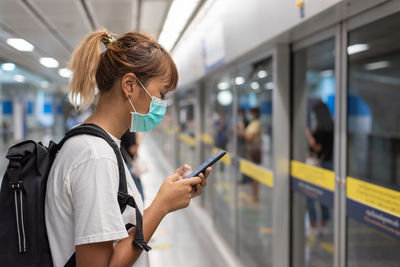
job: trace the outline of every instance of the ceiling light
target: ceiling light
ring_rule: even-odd
[[[353,44],[355,45],[351,45],[347,47],[347,51],[349,55],[351,55],[365,51],[369,49],[369,45],[367,44]]]
[[[387,61],[378,61],[380,62],[376,62],[370,63],[365,65],[365,69],[371,71],[371,70],[375,70],[389,67],[390,65],[391,64]]]
[[[14,75],[14,79],[15,81],[20,83],[24,83],[26,79],[25,76],[17,74],[18,75]]]
[[[49,82],[47,81],[42,81],[40,84],[42,88],[48,88],[49,86]]]
[[[16,67],[15,64],[11,63],[4,63],[1,65],[1,69],[5,71],[13,71],[15,68]]]
[[[258,71],[258,76],[260,79],[264,78],[268,76],[268,72],[265,70],[262,70]]]
[[[228,90],[224,90],[226,91],[222,91],[217,94],[217,100],[219,104],[223,106],[227,106],[231,104],[233,99],[232,93]]]
[[[72,71],[66,68],[60,68],[58,72],[61,77],[66,78],[71,78],[72,76]]]
[[[6,40],[7,44],[20,51],[32,51],[34,50],[34,46],[32,44],[21,38],[10,38]]]
[[[245,79],[242,77],[239,76],[235,78],[235,84],[240,85],[244,84],[245,83]]]
[[[273,90],[274,88],[274,83],[273,82],[269,82],[265,84],[265,89],[269,90]]]
[[[229,84],[226,82],[219,82],[217,86],[219,90],[224,90],[229,88]]]
[[[321,77],[327,78],[328,77],[332,77],[334,75],[334,71],[330,69],[326,70],[320,72]]]
[[[260,87],[259,83],[255,82],[252,82],[251,85],[250,85],[253,90],[256,90],[260,88]]]
[[[39,59],[40,64],[41,64],[46,67],[49,68],[57,68],[59,66],[59,62],[53,58],[49,57],[43,57]]]
[[[174,0],[171,5],[165,22],[161,33],[159,37],[158,42],[162,45],[168,50],[172,49],[183,30],[189,19],[198,5],[201,0]]]

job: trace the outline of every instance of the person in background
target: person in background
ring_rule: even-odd
[[[246,115],[244,108],[240,107],[238,110],[238,123],[237,125],[238,129],[244,129],[248,126],[249,122]],[[238,135],[237,145],[238,149],[238,155],[242,158],[246,158],[246,141],[243,135]],[[251,178],[244,174],[243,173],[240,183],[242,183],[242,184],[251,182],[252,180]]]
[[[244,108],[240,107],[238,110],[238,129],[244,128],[242,129],[244,129],[248,126],[249,122],[246,115]],[[244,137],[240,135],[238,135],[238,155],[243,158],[245,158],[245,144],[246,142]]]
[[[216,132],[215,139],[215,143],[216,147],[226,150],[226,148],[228,141],[228,126],[225,119],[225,115],[222,113],[218,113],[217,116],[218,116],[216,121],[215,122],[215,130],[216,128],[215,134]]]
[[[243,126],[238,128],[238,135],[244,138],[246,143],[246,158],[252,162],[256,164],[261,164],[261,158],[262,152],[261,154],[262,140],[261,138],[262,134],[262,128],[259,120],[260,116],[260,109],[257,107],[255,107],[250,109],[249,113],[250,117],[250,122],[246,128]],[[254,180],[253,181],[253,201],[258,202],[259,200],[259,182]]]
[[[333,164],[332,160],[333,154],[333,137],[334,139],[333,129],[334,125],[328,106],[319,99],[312,107],[311,115],[311,126],[312,130],[306,128],[306,136],[309,147],[312,160],[308,160],[309,164],[331,170],[333,169]],[[309,212],[311,228],[310,234],[315,234],[318,232],[317,227],[317,218],[316,211],[313,199],[309,198],[307,200],[307,208]],[[330,217],[329,210],[325,205],[321,204],[321,229],[324,234],[327,230],[327,224]]]
[[[144,200],[144,196],[143,187],[140,178],[140,174],[136,172],[135,173],[134,165],[134,161],[138,156],[137,154],[138,150],[142,137],[143,133],[139,133],[131,132],[129,130],[125,132],[121,138],[121,152],[126,164],[127,164],[128,168],[130,171],[134,182],[140,194],[141,194],[142,200]]]

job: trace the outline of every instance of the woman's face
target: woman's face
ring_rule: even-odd
[[[145,114],[149,112],[150,105],[151,99],[153,96],[157,98],[164,99],[168,91],[168,82],[164,80],[156,79],[158,78],[154,78],[146,85],[148,86],[144,85],[151,97],[147,93],[143,87],[137,82],[136,89],[132,96],[132,101],[135,108],[138,113]]]

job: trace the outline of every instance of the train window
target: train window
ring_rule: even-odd
[[[237,114],[238,112],[236,125],[237,129],[237,154],[244,165],[249,163],[261,166],[268,170],[272,170],[272,94],[274,86],[272,78],[272,57],[258,61],[239,69],[233,78],[233,82],[236,86],[238,99]],[[272,189],[270,184],[264,180],[265,175],[260,176],[255,173],[248,172],[247,168],[240,168],[241,172],[239,180],[238,191],[238,214],[239,220],[238,224],[239,240],[239,256],[247,266],[270,266],[272,257]]]
[[[234,169],[229,159],[234,150],[233,134],[233,102],[234,98],[233,87],[231,81],[231,75],[228,73],[222,73],[212,77],[206,82],[206,86],[209,93],[208,96],[207,108],[210,108],[211,114],[206,118],[209,122],[205,124],[210,126],[212,130],[212,136],[214,147],[228,151],[229,156],[225,156],[226,159],[215,165],[213,173],[211,178],[212,182],[213,190],[212,204],[213,214],[218,214],[215,218],[215,224],[217,228],[230,245],[234,246],[235,238],[235,180]]]
[[[400,196],[400,80],[399,76],[400,68],[400,35],[398,30],[400,26],[400,14],[396,14],[373,23],[361,27],[349,32],[348,55],[349,62],[348,81],[349,86],[348,95],[348,129],[347,138],[348,142],[347,181],[347,209],[348,219],[347,230],[348,266],[398,266],[400,259],[400,228],[399,224],[400,218],[399,200]]]
[[[292,227],[293,241],[293,266],[333,266],[333,206],[334,176],[332,172],[333,166],[335,81],[334,50],[334,39],[331,38],[295,52],[293,56],[293,76],[292,143],[291,182],[293,213]]]

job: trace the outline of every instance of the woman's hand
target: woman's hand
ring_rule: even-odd
[[[212,169],[211,167],[208,167],[205,172],[205,174],[202,174],[202,172],[199,176],[202,180],[201,184],[196,184],[198,185],[193,186],[192,197],[193,198],[198,196],[201,195],[203,188],[206,186],[207,182],[208,181],[206,181]]]
[[[203,183],[201,177],[196,177],[184,179],[185,177],[183,173],[188,169],[183,166],[177,170],[177,171],[167,178],[165,180],[161,186],[156,197],[154,201],[155,203],[162,211],[165,214],[172,212],[176,210],[184,208],[188,206],[192,197],[192,186]]]

